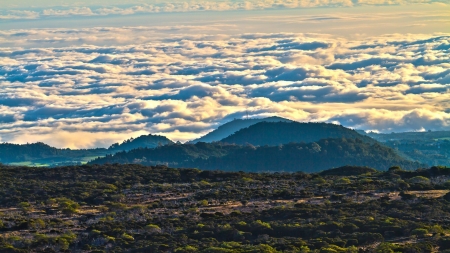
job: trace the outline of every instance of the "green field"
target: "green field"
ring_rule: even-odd
[[[10,163],[10,165],[15,166],[22,166],[39,167],[47,167],[51,166],[50,164],[42,163],[37,163],[29,161],[23,161],[25,162],[20,162]]]
[[[9,163],[7,164],[14,166],[20,166],[41,167],[50,167],[64,165],[68,165],[72,164],[74,165],[81,164],[85,164],[103,155],[101,154],[95,156],[75,157],[69,157],[65,158],[61,157],[55,157],[51,158],[39,159],[28,161],[24,161]]]

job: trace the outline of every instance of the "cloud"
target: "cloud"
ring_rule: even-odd
[[[251,0],[223,1],[202,0],[184,1],[159,1],[145,0],[131,3],[125,6],[112,3],[106,5],[103,3],[95,3],[95,1],[85,2],[76,2],[72,4],[66,4],[59,6],[55,3],[51,7],[44,5],[31,10],[29,6],[23,5],[16,5],[12,8],[8,8],[0,9],[0,19],[34,19],[56,17],[91,16],[130,15],[148,13],[198,12],[212,11],[259,10],[284,9],[298,9],[324,7],[349,7],[368,6],[399,5],[424,4],[439,4],[446,7],[449,3],[448,0],[420,0],[416,1],[396,0],[323,0],[319,1],[303,0],[269,0],[265,1]],[[331,18],[327,17],[313,17],[308,20],[318,21]]]
[[[106,147],[115,142],[147,133],[162,134],[176,140],[185,141],[195,138],[232,119],[242,117],[248,113],[253,117],[281,116],[300,121],[338,122],[348,127],[385,132],[400,131],[416,131],[425,129],[450,130],[450,63],[447,45],[450,38],[449,34],[395,34],[357,39],[341,38],[326,34],[261,33],[214,36],[200,33],[192,34],[189,29],[202,30],[197,27],[188,27],[187,33],[165,33],[155,36],[162,31],[170,31],[171,27],[140,27],[13,30],[0,31],[1,43],[9,45],[1,52],[0,79],[0,133],[2,140],[21,143],[41,141],[60,147],[82,148],[100,146]],[[118,43],[110,43],[110,36],[122,34],[127,38]],[[47,38],[57,38],[58,43],[51,46],[42,42]],[[145,34],[156,35],[149,41],[139,39]],[[86,43],[93,34],[98,40]],[[83,42],[75,44],[74,37]]]

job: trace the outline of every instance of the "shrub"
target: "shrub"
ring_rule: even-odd
[[[134,241],[134,237],[125,233],[123,233],[121,237],[123,239],[129,241]]]
[[[411,232],[412,235],[416,235],[422,237],[429,233],[427,229],[421,228],[417,228],[419,229],[415,229],[412,231]]]

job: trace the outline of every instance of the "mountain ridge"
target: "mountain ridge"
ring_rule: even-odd
[[[221,140],[221,142],[228,143],[232,143],[242,145],[248,143],[254,145],[275,145],[284,144],[292,142],[312,142],[328,138],[341,138],[360,139],[365,142],[370,143],[376,143],[375,140],[367,136],[362,135],[351,129],[343,127],[344,126],[328,123],[317,123],[285,122],[260,122],[245,128],[244,128],[229,136]]]
[[[292,120],[276,116],[272,116],[272,117],[252,119],[235,119],[220,126],[216,129],[201,137],[188,142],[188,143],[193,144],[199,142],[210,142],[219,141],[238,131],[243,128],[262,122],[293,122]]]

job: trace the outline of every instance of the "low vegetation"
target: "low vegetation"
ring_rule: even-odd
[[[196,169],[175,169],[162,166],[149,167],[133,164],[124,165],[111,164],[59,167],[54,169],[0,166],[0,252],[423,252],[450,251],[450,193],[450,168],[440,167],[410,171],[395,166],[386,171],[378,171],[365,167],[348,166],[318,173],[255,173],[212,171],[203,171]]]
[[[410,161],[400,156],[392,149],[377,143],[371,144],[358,139],[336,138],[338,139],[325,139],[310,143],[291,143],[273,146],[254,146],[249,144],[243,146],[231,144],[216,143],[179,144],[162,146],[154,149],[137,149],[126,152],[121,152],[93,160],[91,164],[119,163],[123,164],[134,163],[148,165],[165,164],[170,167],[199,168],[205,170],[213,170],[258,172],[265,171],[275,172],[290,171],[317,172],[330,168],[351,164],[361,166],[370,166],[379,170],[384,170],[390,166],[399,165],[408,170],[416,169],[425,166],[417,162]]]

